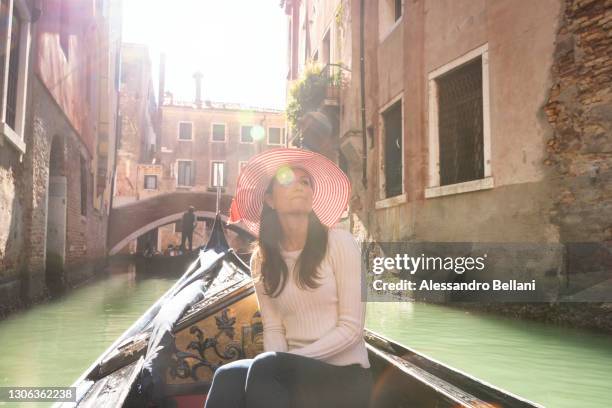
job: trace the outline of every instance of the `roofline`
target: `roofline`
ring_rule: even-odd
[[[278,114],[285,114],[285,110],[269,108],[259,107],[243,106],[245,107],[233,108],[211,107],[206,106],[198,107],[193,103],[192,105],[172,104],[164,104],[159,107],[162,108],[171,108],[188,109],[198,111],[210,111],[243,112],[269,113]]]

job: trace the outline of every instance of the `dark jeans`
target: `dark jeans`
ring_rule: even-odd
[[[182,231],[181,249],[185,250],[185,241],[188,240],[189,242],[189,251],[193,251],[192,250],[193,230]]]
[[[222,366],[215,373],[205,408],[274,408],[278,407],[357,408],[368,408],[372,378],[369,369],[364,369],[360,365],[334,366],[321,361],[287,353],[268,352],[259,355],[254,359],[239,360]]]

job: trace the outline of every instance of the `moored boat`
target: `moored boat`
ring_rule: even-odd
[[[58,404],[63,407],[73,406],[118,407],[203,407],[215,370],[223,364],[242,358],[251,358],[263,351],[263,328],[248,266],[229,246],[225,240],[221,219],[217,216],[209,242],[174,285],[91,365],[73,385],[77,390],[77,402]],[[375,380],[370,407],[537,407],[540,406],[452,368],[366,329],[364,335]]]
[[[158,254],[146,257],[141,255],[136,258],[136,262],[138,270],[148,274],[153,274],[174,273],[177,271],[185,271],[191,263],[197,259],[199,251],[195,249],[194,251],[172,256]]]

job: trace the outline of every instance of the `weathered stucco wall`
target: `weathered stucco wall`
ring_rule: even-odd
[[[417,0],[403,1],[403,18],[385,38],[385,7],[382,1],[365,1],[365,102],[367,134],[367,186],[361,186],[360,45],[360,0],[343,2],[350,54],[350,79],[340,100],[340,135],[344,151],[351,153],[349,173],[353,186],[351,205],[351,230],[361,238],[376,241],[522,242],[534,250],[540,248],[533,243],[568,243],[574,241],[603,241],[602,248],[612,239],[611,114],[612,54],[609,34],[612,27],[612,3],[608,0]],[[492,188],[425,198],[430,175],[429,107],[429,74],[483,45],[487,45],[489,103]],[[384,137],[380,112],[399,92],[403,96],[404,184],[405,195],[381,202],[381,174],[384,170],[380,148]],[[609,330],[612,324],[609,306],[593,303],[587,306],[563,305],[551,307],[547,304],[491,306],[492,311],[580,326]],[[557,245],[562,249],[551,259],[536,256],[530,272],[554,285],[577,288],[582,284],[572,274],[588,271],[586,267],[575,267],[575,259],[564,252],[571,245]],[[590,273],[583,282],[596,281],[596,273]],[[323,25],[311,16],[314,28]]]
[[[164,168],[164,176],[160,192],[176,191],[176,161],[180,159],[195,160],[195,185],[189,190],[194,191],[205,191],[212,185],[211,174],[211,160],[223,160],[226,164],[226,194],[234,194],[238,175],[240,161],[246,161],[261,151],[282,146],[267,143],[268,127],[285,128],[285,116],[277,112],[252,112],[248,111],[184,107],[178,106],[164,106],[161,130],[161,162]],[[250,143],[244,143],[240,142],[241,125],[260,126],[265,129],[265,136],[263,140]],[[178,140],[179,121],[193,122],[193,141]],[[225,124],[226,132],[226,142],[211,142],[212,123]]]
[[[0,316],[19,305],[20,299],[20,276],[23,259],[22,251],[24,247],[24,194],[25,186],[23,182],[23,164],[19,159],[19,153],[5,142],[4,145],[0,145],[0,300]]]
[[[376,18],[366,10],[366,77],[368,124],[373,126],[375,139],[368,150],[368,189],[365,200],[370,211],[364,213],[374,237],[383,241],[399,240],[466,241],[516,241],[549,242],[558,240],[557,227],[550,222],[549,214],[553,192],[547,178],[548,170],[544,164],[546,142],[552,133],[541,112],[552,82],[550,70],[553,64],[554,47],[561,6],[558,0],[547,0],[534,5],[526,2],[522,8],[512,1],[426,1],[406,2],[401,26],[402,41],[396,41],[390,36],[381,43],[375,34]],[[495,188],[426,199],[424,192],[429,183],[428,74],[484,44],[488,45],[491,133],[491,167]],[[397,89],[403,90],[404,113],[404,184],[406,199],[376,210],[373,204],[378,200],[381,165],[378,138],[382,138],[379,111],[394,95]],[[399,67],[402,77],[394,80],[393,73]]]
[[[42,3],[43,11],[36,25],[37,32],[36,37],[37,45],[34,59],[37,73],[55,102],[59,105],[71,124],[77,131],[81,140],[91,155],[95,153],[97,122],[97,99],[91,97],[97,88],[97,73],[100,68],[98,50],[105,50],[97,42],[98,29],[91,29],[96,26],[95,15],[95,5],[93,1],[72,2],[68,3],[58,0],[46,0]],[[60,44],[60,36],[62,20],[67,18],[69,22],[63,29],[67,36],[65,51]],[[68,17],[62,17],[62,13],[67,13]]]
[[[378,49],[378,71],[379,75],[377,79],[378,85],[378,97],[380,106],[384,106],[404,90],[404,82],[403,78],[404,74],[404,51],[403,24],[400,24],[391,31],[387,35],[379,44]]]

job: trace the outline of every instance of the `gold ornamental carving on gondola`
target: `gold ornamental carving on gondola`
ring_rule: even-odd
[[[172,357],[172,361],[168,369],[167,378],[168,383],[183,383],[201,381],[210,381],[215,371],[224,364],[244,358],[252,358],[263,351],[263,327],[255,296],[251,295],[246,298],[178,332],[175,339],[176,351]]]

